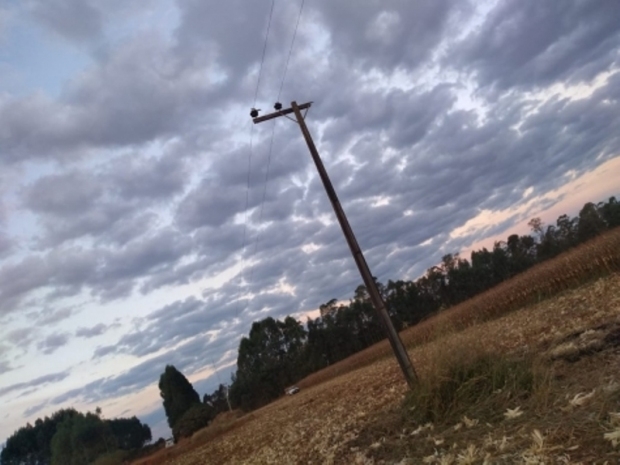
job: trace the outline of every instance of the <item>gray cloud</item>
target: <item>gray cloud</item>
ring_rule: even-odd
[[[110,177],[113,183],[118,190],[121,197],[130,199],[139,198],[154,200],[161,198],[166,199],[182,190],[188,178],[188,174],[183,155],[171,152],[159,158],[134,156],[130,155],[116,161],[116,165],[111,171]]]
[[[21,301],[26,293],[51,286],[53,290],[48,297],[55,298],[75,295],[86,287],[96,296],[103,300],[115,299],[129,295],[132,291],[139,278],[164,271],[171,267],[186,254],[190,252],[191,240],[172,229],[160,229],[144,238],[130,243],[119,249],[86,250],[80,247],[56,249],[44,255],[25,258],[20,262],[0,267],[0,294],[2,301],[0,308],[7,312],[12,311]]]
[[[590,3],[570,0],[561,4],[552,2],[541,3],[534,0],[521,2],[500,2],[483,25],[456,47],[445,59],[445,63],[473,71],[482,84],[489,84],[504,88],[516,86],[538,87],[560,80],[575,82],[592,79],[596,74],[618,63],[617,49],[620,45],[620,28],[616,19],[620,14],[620,5],[612,0],[600,0]]]
[[[101,36],[103,27],[101,14],[96,6],[96,2],[77,0],[60,0],[40,1],[36,0],[29,3],[33,16],[46,26],[63,37],[76,42],[97,39]]]
[[[0,230],[0,260],[5,257],[9,256],[10,253],[14,251],[15,245],[15,241],[9,237],[4,233]]]
[[[51,324],[55,324],[64,320],[65,320],[74,314],[76,310],[73,308],[68,307],[64,308],[56,308],[50,307],[36,313],[37,323],[42,326],[46,326]]]
[[[351,60],[356,67],[370,68],[379,67],[390,70],[401,67],[410,70],[426,64],[436,46],[443,40],[446,29],[457,25],[453,21],[464,22],[472,11],[468,2],[445,0],[434,2],[417,2],[395,1],[384,3],[365,1],[357,2],[354,7],[324,0],[316,3],[315,7],[322,23],[330,35],[331,44],[339,59]]]
[[[105,325],[102,323],[100,323],[91,327],[81,327],[76,330],[75,335],[78,337],[88,338],[92,338],[103,334],[109,330],[111,326]]]
[[[9,362],[5,360],[1,360],[0,363],[0,373],[8,373],[8,372],[13,370],[14,369],[10,363],[11,362]]]
[[[48,405],[48,401],[46,401],[39,404],[34,405],[26,409],[23,413],[23,418],[27,418],[37,413],[42,410]]]
[[[48,336],[37,344],[37,348],[45,354],[50,355],[58,349],[66,345],[69,341],[69,335],[66,333],[56,333]]]
[[[13,344],[14,346],[23,348],[25,349],[35,337],[37,333],[36,329],[30,328],[21,328],[9,331],[4,337],[4,340]]]
[[[36,212],[53,214],[61,217],[79,214],[91,208],[94,203],[103,193],[103,187],[95,176],[85,176],[84,173],[70,172],[59,174],[53,174],[40,179],[28,189],[25,198],[25,206]]]
[[[211,344],[221,340],[222,335],[215,333],[209,335],[210,330],[220,332],[222,319],[227,315],[232,315],[231,311],[234,306],[227,302],[228,296],[220,292],[203,301],[195,298],[191,298],[173,303],[153,312],[141,321],[135,330],[122,336],[116,344],[97,348],[93,358],[97,359],[111,353],[127,353],[135,356],[142,357],[158,352],[164,347],[170,347],[182,344],[197,345],[203,349]]]
[[[47,384],[61,381],[65,379],[70,375],[69,370],[61,372],[44,375],[26,382],[22,382],[9,385],[0,389],[0,396],[2,396],[15,391],[20,390],[26,389],[32,387],[40,387]]]
[[[179,207],[177,218],[178,223],[183,227],[193,229],[203,226],[217,227],[223,224],[228,220],[238,211],[242,210],[244,205],[242,196],[234,195],[237,190],[218,185],[209,180],[204,180],[199,187],[189,194],[182,202]]]
[[[58,405],[70,400],[74,401],[79,398],[87,402],[95,402],[124,395],[142,389],[147,386],[157,383],[167,364],[172,364],[187,375],[210,365],[213,358],[213,349],[217,349],[218,353],[225,352],[236,347],[237,339],[227,338],[210,347],[210,343],[204,338],[195,338],[187,341],[172,350],[142,362],[117,376],[98,379],[82,387],[74,389],[55,397],[50,400],[50,405]]]

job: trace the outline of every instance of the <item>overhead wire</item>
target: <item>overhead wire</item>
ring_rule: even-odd
[[[272,0],[267,27],[263,49],[262,54],[261,60],[261,64],[259,68],[259,72],[257,80],[257,83],[254,96],[254,100],[253,107],[257,106],[256,105],[260,83],[262,75],[263,66],[266,54],[267,49],[268,39],[270,32],[273,15],[275,0]]]
[[[258,225],[262,224],[262,221],[267,191],[267,186],[270,174],[270,168],[272,156],[275,137],[275,131],[276,123],[275,118],[272,122],[272,128],[268,150],[267,163],[263,191],[259,212]],[[287,72],[289,66],[301,18],[305,0],[301,0],[300,8],[297,17],[289,50],[285,64],[283,73],[276,100],[278,103],[284,86]],[[252,254],[255,255],[258,248],[258,244],[260,237],[260,229],[257,233]],[[258,94],[258,83],[260,82],[261,74],[259,70],[259,75],[253,108],[255,108]],[[273,11],[275,0],[272,4],[267,34],[269,33]],[[251,282],[253,277],[254,267],[252,264],[247,282]],[[263,51],[262,61],[264,61],[266,48],[266,41]],[[245,239],[245,230],[247,227],[247,220],[244,229],[244,241]],[[247,219],[247,202],[246,204],[246,221]],[[245,255],[245,246],[244,253]]]
[[[254,124],[251,122],[248,162],[248,167],[246,183],[246,190],[244,216],[244,222],[242,241],[242,268],[245,268],[245,257],[247,242],[247,221],[249,205],[249,197],[251,181],[252,160],[254,149],[253,145],[254,133]],[[267,50],[268,40],[270,33],[274,10],[275,0],[272,0],[269,12],[269,14],[261,58],[255,91],[254,94],[253,109],[256,105]],[[239,317],[239,311],[237,308],[236,316]]]
[[[288,55],[286,61],[281,83],[279,89],[276,100],[276,103],[280,101],[281,94],[284,86],[287,73],[295,42],[303,10],[304,6],[305,0],[301,0],[300,8],[294,30]]]
[[[271,133],[269,146],[268,151],[268,155],[262,199],[259,211],[258,225],[262,224],[262,220],[267,190],[267,186],[269,179],[270,174],[271,156],[272,154],[275,136],[275,119],[272,123],[272,129]],[[257,252],[260,235],[260,231],[258,231],[256,237],[254,248],[253,255]],[[252,279],[254,270],[254,266],[253,265],[250,270],[249,283]]]

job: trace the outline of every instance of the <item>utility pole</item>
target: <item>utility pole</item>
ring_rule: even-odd
[[[376,284],[342,207],[305,122],[305,118],[300,111],[311,107],[312,101],[298,106],[293,100],[291,108],[282,110],[282,104],[276,103],[274,107],[276,112],[259,117],[257,109],[252,109],[251,115],[255,124],[283,116],[291,119],[287,115],[293,113],[304,137],[341,227],[370,297],[371,301],[381,320],[392,348],[406,380],[411,389],[417,384],[417,375],[406,350],[390,318]]]

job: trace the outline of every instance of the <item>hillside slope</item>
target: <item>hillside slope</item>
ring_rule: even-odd
[[[531,351],[550,354],[566,352],[564,357],[556,357],[553,362],[557,372],[554,389],[558,390],[548,410],[524,415],[514,422],[502,421],[495,425],[481,423],[471,429],[464,427],[449,434],[435,429],[412,434],[423,425],[406,425],[402,431],[401,404],[407,390],[395,361],[388,358],[307,389],[292,397],[287,397],[241,418],[235,427],[203,443],[198,437],[159,459],[166,463],[180,464],[227,463],[372,463],[379,460],[388,463],[434,463],[478,463],[484,456],[503,457],[502,463],[522,463],[527,455],[545,460],[582,460],[586,463],[604,463],[603,457],[613,463],[620,458],[620,447],[615,447],[603,436],[614,432],[613,416],[608,418],[608,412],[620,412],[620,405],[613,394],[620,384],[618,334],[614,328],[620,324],[620,274],[613,274],[554,298],[459,332],[444,334],[433,341],[409,351],[421,378],[432,372],[434,363],[446,353],[473,348],[505,353]],[[579,356],[579,344],[595,333],[599,335],[597,350],[584,349],[589,355]],[[570,401],[577,396],[578,400],[593,389],[595,393],[579,407],[572,408]],[[442,444],[449,444],[447,452],[440,449]],[[571,362],[570,353],[576,354],[577,361]],[[598,399],[597,389],[607,397]],[[590,417],[589,426],[579,425]],[[440,462],[442,454],[449,458]],[[596,406],[592,412],[587,405]],[[433,457],[437,450],[437,462]]]
[[[300,381],[301,392],[243,416],[233,415],[195,434],[192,438],[135,464],[270,463],[480,463],[616,463],[620,457],[620,412],[619,368],[620,359],[620,227],[532,269],[401,333],[422,383],[445,377],[441,367],[456,360],[465,365],[483,353],[502,357],[535,359],[538,370],[545,373],[546,382],[527,398],[511,395],[508,389],[489,396],[489,402],[473,403],[465,414],[443,414],[430,424],[415,418],[415,404],[402,404],[409,393],[385,340]]]

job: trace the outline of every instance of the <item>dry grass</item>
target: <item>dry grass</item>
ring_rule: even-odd
[[[456,413],[446,421],[428,426],[413,423],[403,427],[403,421],[415,421],[402,415],[402,401],[407,391],[397,364],[390,356],[388,344],[378,344],[301,382],[302,392],[292,397],[288,396],[239,419],[226,431],[206,439],[197,433],[196,440],[175,447],[176,451],[147,463],[201,464],[206,463],[257,463],[483,463],[486,457],[494,457],[486,463],[598,463],[603,456],[613,464],[620,460],[620,447],[612,445],[616,439],[620,442],[620,422],[613,414],[620,411],[614,386],[620,386],[620,358],[615,341],[619,341],[620,315],[620,274],[609,272],[620,268],[620,231],[616,230],[473,299],[406,331],[402,335],[421,379],[431,379],[433,373],[440,373],[447,354],[496,353],[519,357],[538,352],[553,367],[554,383],[520,400],[510,396],[492,415],[477,418],[474,410],[455,421]],[[512,309],[533,300],[539,302],[516,312]],[[590,281],[585,286],[569,290],[581,281]],[[543,300],[552,292],[560,292],[559,297]],[[594,277],[606,274],[604,278],[593,281]]]
[[[442,312],[400,333],[404,344],[409,348],[425,344],[444,334],[464,329],[470,326],[499,317],[524,306],[540,302],[563,291],[577,287],[584,283],[620,270],[620,228],[616,228],[580,246],[539,265],[469,300]],[[383,341],[311,375],[296,384],[301,388],[307,388],[362,367],[366,366],[392,354],[388,341]]]

